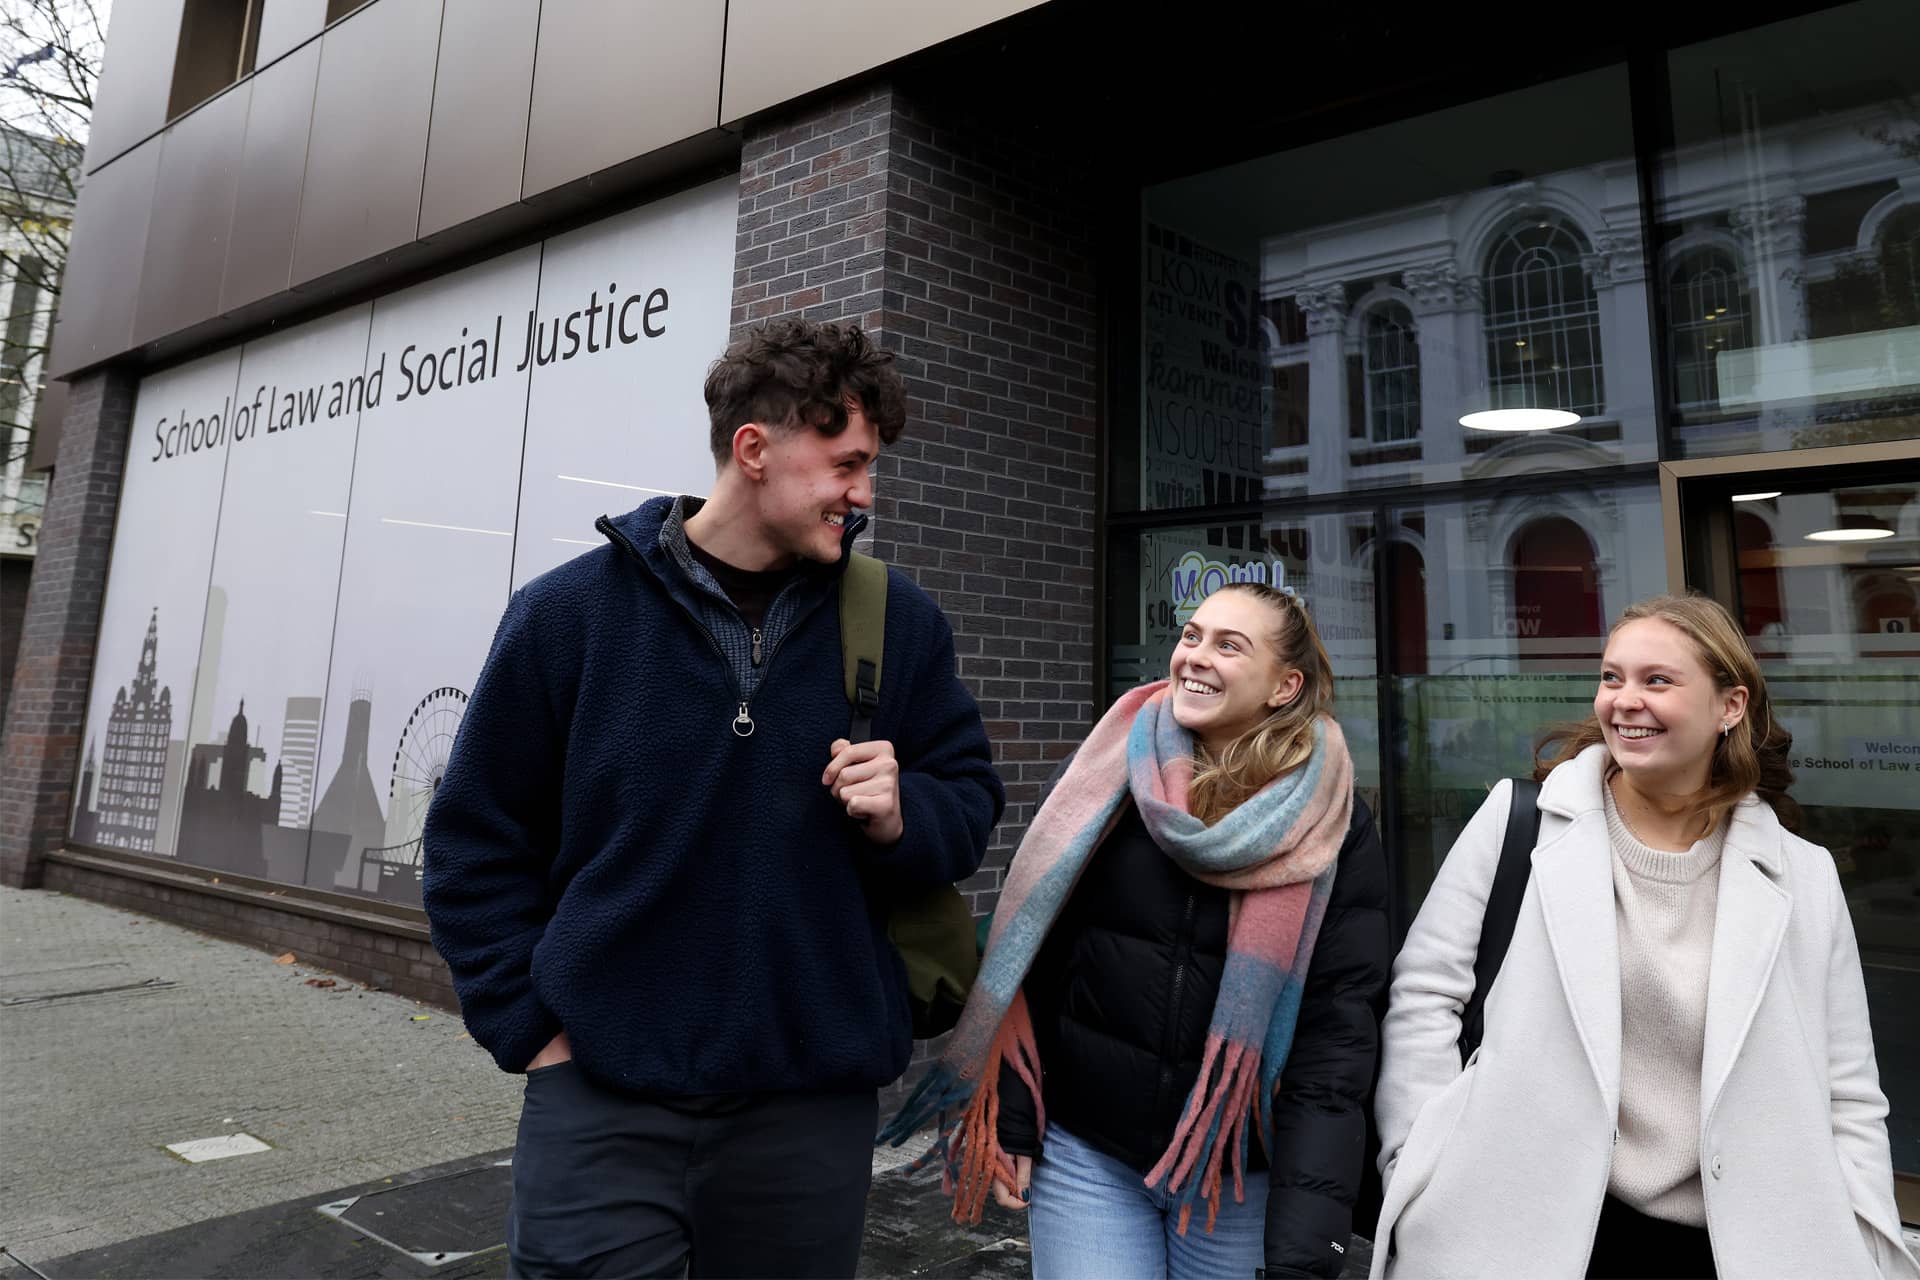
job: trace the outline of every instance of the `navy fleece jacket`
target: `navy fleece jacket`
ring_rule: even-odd
[[[976,870],[1005,801],[976,704],[956,675],[952,631],[929,596],[890,570],[882,696],[872,737],[892,741],[900,763],[904,837],[891,848],[869,843],[820,781],[832,741],[847,732],[835,566],[820,568],[805,612],[767,658],[751,702],[752,736],[735,736],[736,678],[700,617],[693,586],[658,541],[671,501],[662,497],[602,526],[610,541],[530,582],[512,596],[469,704],[425,828],[424,898],[435,945],[449,966],[470,1032],[504,1070],[518,1072],[564,1026],[579,1067],[610,1086],[672,1094],[880,1087],[903,1074],[912,1048],[904,966],[884,934],[890,893],[962,879]]]

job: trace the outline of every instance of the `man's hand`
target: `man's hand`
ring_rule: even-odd
[[[1017,1185],[1010,1187],[1002,1176],[996,1175],[993,1185],[994,1202],[1004,1209],[1017,1212],[1029,1208],[1032,1158],[1024,1155],[1017,1155],[1012,1157]]]
[[[524,1070],[528,1072],[570,1061],[572,1056],[570,1045],[566,1032],[562,1030],[529,1062]]]
[[[877,740],[854,744],[843,738],[835,740],[830,748],[832,758],[821,780],[844,807],[849,817],[864,825],[868,839],[883,846],[897,843],[905,832],[899,792],[899,768],[891,742]]]

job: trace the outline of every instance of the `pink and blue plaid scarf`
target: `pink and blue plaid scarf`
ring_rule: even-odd
[[[1249,1128],[1256,1128],[1271,1155],[1273,1097],[1292,1043],[1303,987],[1350,818],[1354,776],[1340,727],[1328,716],[1316,722],[1314,751],[1306,764],[1269,784],[1210,828],[1188,812],[1188,791],[1194,772],[1193,739],[1175,720],[1166,680],[1123,694],[1096,726],[1035,818],[1008,870],[978,978],[947,1049],[879,1139],[897,1144],[937,1117],[941,1133],[932,1155],[944,1159],[955,1220],[977,1223],[995,1175],[1014,1185],[1012,1159],[997,1145],[998,1083],[1005,1062],[1033,1092],[1042,1132],[1045,1124],[1037,1049],[1021,986],[1045,938],[1094,852],[1110,832],[1130,794],[1156,844],[1195,878],[1232,891],[1228,956],[1207,1037],[1201,1071],[1170,1145],[1144,1181],[1151,1188],[1165,1180],[1181,1206],[1179,1230],[1185,1232],[1196,1198],[1207,1201],[1210,1233],[1220,1204],[1225,1152],[1231,1150],[1235,1200],[1242,1201]]]

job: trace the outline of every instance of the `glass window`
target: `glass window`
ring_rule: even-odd
[[[1869,484],[1783,483],[1784,492],[1741,494],[1716,504],[1730,525],[1737,569],[1737,614],[1768,679],[1778,718],[1793,736],[1793,796],[1804,810],[1800,834],[1832,852],[1851,913],[1862,959],[1881,1079],[1892,1105],[1889,1127],[1896,1169],[1920,1170],[1920,1038],[1912,1012],[1920,1003],[1920,791],[1920,701],[1913,690],[1920,687],[1920,476],[1912,465]]]
[[[1669,56],[1673,146],[1657,166],[1656,232],[1668,284],[1660,297],[1677,452],[1702,455],[1826,446],[1920,436],[1920,296],[1916,296],[1916,253],[1920,251],[1920,66],[1910,54],[1920,41],[1920,10],[1902,0],[1861,1],[1677,50]]]
[[[213,555],[200,580],[206,603],[191,714],[184,737],[188,764],[180,789],[176,857],[203,867],[287,883],[301,883],[307,862],[314,761],[310,746],[329,672],[334,615],[360,411],[368,396],[365,367],[371,307],[365,304],[248,343],[241,352],[235,427],[246,434],[228,450]],[[339,395],[314,400],[304,421],[294,388],[309,388],[324,375],[339,380]]]
[[[1719,398],[1718,358],[1723,352],[1746,351],[1752,346],[1749,296],[1736,252],[1723,247],[1701,247],[1674,253],[1667,275],[1668,353],[1676,408],[1682,422],[1715,412]]]
[[[1410,310],[1401,303],[1389,301],[1369,311],[1366,326],[1365,364],[1368,435],[1376,443],[1412,440],[1419,433],[1419,355],[1416,330]]]
[[[1582,234],[1562,217],[1522,217],[1502,231],[1487,262],[1485,334],[1493,404],[1501,408],[1560,408],[1584,415],[1602,413],[1604,404],[1598,300],[1583,264],[1590,250]]]
[[[1110,501],[1116,512],[1240,504],[1381,486],[1445,483],[1658,458],[1648,290],[1626,71],[1616,66],[1158,185],[1143,192],[1137,399],[1118,406]]]
[[[1400,506],[1389,513],[1395,554],[1387,560],[1383,588],[1389,600],[1392,747],[1401,838],[1398,850],[1406,920],[1411,918],[1452,843],[1497,780],[1530,773],[1533,747],[1545,726],[1590,715],[1606,629],[1627,604],[1667,588],[1657,483],[1644,481],[1494,491],[1473,498]]]
[[[206,723],[195,691],[204,662],[203,627],[209,605],[208,568],[213,559],[229,438],[240,428],[234,413],[240,354],[237,350],[207,357],[146,378],[138,391],[114,537],[111,578],[102,610],[72,830],[76,844],[173,857],[191,744],[203,739]]]

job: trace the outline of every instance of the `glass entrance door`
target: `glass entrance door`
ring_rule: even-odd
[[[1805,812],[1800,834],[1831,851],[1850,908],[1863,963],[1881,1080],[1891,1104],[1890,1133],[1905,1219],[1920,1220],[1920,1016],[1920,460],[1904,445],[1845,466],[1808,471],[1741,468],[1736,460],[1713,473],[1677,479],[1687,583],[1715,595],[1733,611],[1766,674],[1779,717],[1793,736],[1794,797]]]

